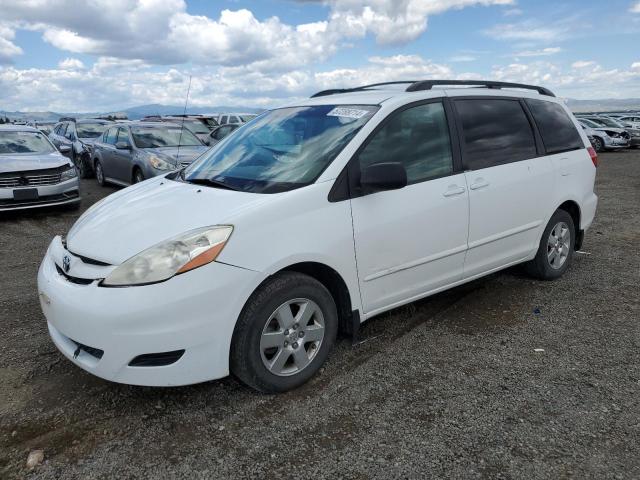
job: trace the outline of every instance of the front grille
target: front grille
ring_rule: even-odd
[[[181,358],[185,351],[184,349],[180,350],[139,355],[129,362],[129,366],[138,367],[151,367],[166,366],[175,363]]]
[[[97,260],[80,255],[73,252],[67,249],[67,251],[76,257],[80,259],[83,263],[88,264],[99,266],[111,266],[111,264]]]
[[[192,162],[181,162],[180,165],[181,167],[185,167],[189,166]]]
[[[60,183],[61,179],[61,175],[64,170],[68,169],[68,165],[56,168],[37,170],[4,173],[0,174],[0,188],[11,188],[32,186],[36,187],[39,186],[54,185]]]
[[[85,279],[77,277],[71,276],[66,273],[56,264],[56,269],[59,274],[64,277],[71,283],[77,284],[80,285],[88,285],[90,284],[95,280],[91,279]]]

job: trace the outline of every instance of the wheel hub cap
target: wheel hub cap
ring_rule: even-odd
[[[309,365],[316,356],[324,337],[324,319],[320,307],[310,299],[298,298],[286,302],[277,308],[269,317],[263,329],[260,340],[260,352],[264,366],[272,373],[279,376],[287,376],[297,374]]]
[[[565,222],[558,222],[552,229],[548,238],[547,251],[547,258],[550,266],[555,269],[561,268],[565,263],[569,255],[571,244],[571,239],[569,227]]]

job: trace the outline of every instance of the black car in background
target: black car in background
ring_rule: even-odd
[[[61,146],[70,147],[66,155],[73,161],[78,171],[78,175],[82,178],[90,178],[94,173],[91,158],[92,147],[97,138],[101,136],[105,129],[111,125],[114,125],[112,121],[101,119],[77,119],[69,117],[63,117],[54,127],[48,137],[59,150]]]

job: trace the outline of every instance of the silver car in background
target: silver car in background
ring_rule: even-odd
[[[0,211],[15,210],[56,205],[65,205],[78,206],[80,201],[79,184],[76,168],[71,161],[60,153],[43,133],[37,129],[29,126],[0,125]]]
[[[175,124],[160,122],[133,122],[128,124],[118,124],[107,129],[94,143],[92,163],[99,184],[111,183],[126,186],[188,165],[208,149],[188,128]]]

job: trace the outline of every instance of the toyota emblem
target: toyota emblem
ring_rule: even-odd
[[[63,269],[66,274],[69,271],[70,267],[71,260],[69,256],[68,255],[64,255],[62,262]]]

